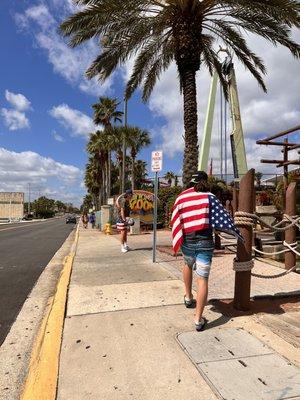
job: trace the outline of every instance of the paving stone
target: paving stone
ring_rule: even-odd
[[[249,333],[239,328],[212,329],[199,333],[185,332],[178,335],[178,340],[203,377],[204,377],[216,394],[227,400],[267,400],[300,399],[300,370],[296,367]]]
[[[167,280],[163,281],[158,281],[123,284],[117,284],[98,286],[87,286],[76,284],[71,284],[69,291],[67,311],[67,316],[122,310],[147,307],[153,307],[177,304],[182,304],[183,300],[183,294],[182,282],[178,280]]]
[[[260,354],[269,354],[274,353],[270,348],[247,332],[242,329],[228,328],[221,328],[217,329],[204,330],[200,335],[197,331],[178,334],[178,339],[181,344],[195,363],[209,362],[222,360],[233,359],[243,357],[254,356]]]
[[[224,399],[229,400],[267,400],[300,399],[300,370],[277,354],[268,354],[245,358],[200,364],[197,366],[200,372],[206,379],[214,390]]]

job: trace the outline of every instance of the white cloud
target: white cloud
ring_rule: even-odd
[[[31,20],[38,24],[41,28],[41,29],[45,30],[51,28],[55,25],[55,21],[53,17],[46,6],[42,4],[38,4],[40,5],[33,6],[27,9],[24,14],[16,14],[15,18],[17,24],[19,28],[24,29],[29,29],[29,21]]]
[[[269,94],[264,94],[257,84],[254,78],[235,60],[237,80],[246,145],[246,149],[249,167],[254,167],[262,171],[274,171],[274,166],[259,163],[261,158],[274,158],[274,154],[281,149],[264,148],[255,144],[257,139],[266,137],[299,124],[300,118],[300,93],[297,89],[300,85],[299,60],[295,60],[285,48],[276,47],[250,35],[248,39],[251,47],[263,58],[267,66],[268,72],[266,79]],[[182,136],[184,132],[183,119],[182,96],[179,91],[177,71],[174,63],[161,77],[154,90],[149,102],[149,109],[158,116],[165,119],[165,123],[155,134],[161,135],[162,147],[170,157],[174,157],[176,153],[183,151],[184,147]],[[198,129],[200,140],[202,135],[211,79],[207,71],[203,68],[197,75]],[[210,156],[214,158],[215,171],[218,167],[220,154],[219,135],[219,99],[217,98],[213,131],[212,145]],[[296,40],[300,41],[300,30],[295,36]],[[299,134],[295,139],[299,141]],[[289,140],[294,141],[292,135]],[[228,142],[228,148],[230,153],[230,146]],[[277,168],[278,173],[282,172]]]
[[[75,87],[79,87],[80,91],[97,96],[109,92],[114,77],[107,79],[106,82],[100,85],[96,79],[88,80],[84,77],[85,72],[93,60],[99,53],[99,46],[96,41],[91,40],[77,48],[71,49],[58,33],[59,22],[53,16],[46,5],[40,4],[29,8],[22,14],[16,14],[15,19],[18,26],[21,30],[28,31],[34,35],[37,45],[41,48],[46,51],[48,60],[52,65],[55,72],[60,75]],[[55,7],[58,14],[60,13],[60,17],[65,17],[75,10],[70,1],[64,4],[56,0],[52,0],[51,4]]]
[[[85,114],[80,111],[71,108],[66,104],[61,104],[60,106],[54,107],[50,110],[50,115],[57,119],[65,128],[70,130],[71,136],[89,137],[89,134],[95,130],[95,126],[93,123],[92,119]]]
[[[54,131],[53,134],[53,138],[57,141],[63,143],[61,142],[65,142],[65,140],[61,135]]]
[[[5,97],[8,102],[17,110],[22,112],[27,110],[30,109],[30,105],[31,105],[30,101],[22,94],[16,94],[6,90],[5,93]]]
[[[48,157],[44,157],[32,151],[26,151],[18,153],[0,147],[0,190],[27,191],[28,183],[31,183],[32,190],[39,188],[43,188],[42,190],[43,194],[56,193],[55,199],[61,199],[72,198],[78,204],[82,192],[80,188],[80,184],[82,180],[82,173],[80,169],[74,166],[60,163]]]
[[[4,120],[5,125],[7,126],[9,130],[13,131],[26,128],[29,128],[30,125],[29,121],[24,113],[17,110],[2,108],[0,112]]]

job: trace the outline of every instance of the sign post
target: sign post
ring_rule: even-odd
[[[157,262],[156,261],[156,257],[157,229],[157,210],[158,188],[158,174],[162,169],[163,152],[161,151],[153,151],[152,154],[151,166],[152,172],[155,172],[155,176],[154,195],[154,210],[153,231],[153,263]]]

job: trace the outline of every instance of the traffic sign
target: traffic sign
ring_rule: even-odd
[[[152,172],[159,172],[162,170],[163,152],[161,151],[153,151],[152,153],[151,166]]]

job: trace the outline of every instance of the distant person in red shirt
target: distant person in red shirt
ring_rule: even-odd
[[[121,252],[124,253],[128,252],[130,249],[127,243],[128,217],[129,219],[130,211],[130,205],[129,203],[133,195],[133,191],[131,189],[127,189],[124,195],[119,196],[116,202],[116,204],[118,211],[117,228],[118,230],[121,234]]]
[[[83,213],[82,217],[81,218],[83,225],[83,226],[86,230],[88,225],[89,219],[87,213]]]

